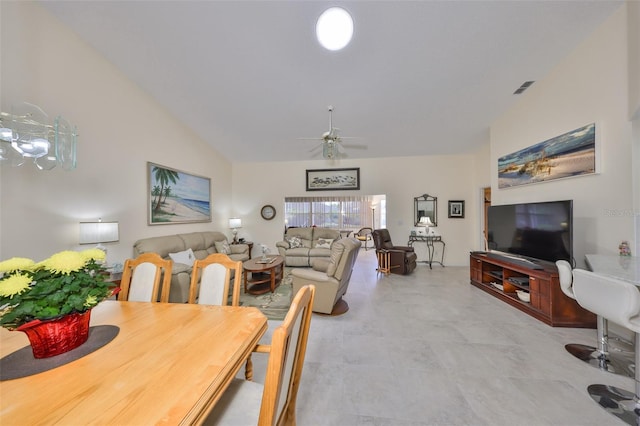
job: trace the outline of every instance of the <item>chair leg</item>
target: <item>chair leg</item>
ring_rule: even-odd
[[[640,425],[640,403],[639,399],[640,391],[640,371],[636,370],[634,375],[635,381],[635,393],[624,390],[616,387],[599,384],[590,385],[587,389],[591,397],[604,409],[628,424],[635,426]],[[636,366],[640,361],[640,341],[636,332],[635,341],[635,360]]]
[[[604,318],[598,315],[597,320],[597,339],[598,347],[578,344],[568,344],[565,346],[566,350],[577,358],[591,365],[604,371],[629,377],[634,377],[635,365],[633,360],[618,353],[612,353],[609,351],[608,334],[608,321]]]

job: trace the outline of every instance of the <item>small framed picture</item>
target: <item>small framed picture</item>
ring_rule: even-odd
[[[451,218],[464,218],[464,200],[452,200],[448,201],[448,217]]]

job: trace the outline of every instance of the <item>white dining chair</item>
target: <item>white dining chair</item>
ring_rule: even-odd
[[[124,265],[123,272],[120,284],[120,291],[118,295],[118,300],[131,301],[156,302],[158,301],[167,303],[169,299],[171,277],[172,261],[161,258],[157,253],[145,253],[134,259],[127,259]],[[158,294],[161,290],[160,298],[158,298]]]
[[[239,302],[242,270],[242,261],[234,261],[225,254],[219,253],[215,253],[208,256],[204,259],[199,259],[195,260],[192,270],[188,303],[193,303],[224,306],[228,304],[229,288],[233,279],[232,297],[231,306],[239,306]]]
[[[629,282],[583,270],[575,269],[573,273],[573,289],[577,302],[584,308],[593,312],[600,317],[610,320],[633,331],[636,337],[635,358],[635,365],[640,364],[640,340],[638,336],[640,332],[640,292],[637,286]],[[629,424],[636,426],[640,424],[640,404],[638,399],[640,395],[640,371],[634,368],[635,388],[633,393],[613,386],[598,384],[589,385],[587,389],[591,397],[607,411]]]
[[[574,343],[565,345],[565,349],[574,356],[592,366],[611,373],[633,377],[634,373],[632,369],[633,361],[621,353],[615,353],[610,351],[608,326],[608,319],[596,314],[597,340],[597,347]],[[573,270],[568,261],[561,260],[556,262],[559,274],[559,281],[561,289],[565,295],[575,300],[576,298],[573,286],[573,273],[577,270]]]

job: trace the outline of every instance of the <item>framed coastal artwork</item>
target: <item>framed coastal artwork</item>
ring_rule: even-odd
[[[147,166],[148,186],[148,225],[205,222],[211,222],[211,202],[210,193],[211,187],[209,178],[195,175],[164,166],[148,162]]]
[[[343,168],[341,169],[318,169],[306,170],[306,190],[309,191],[346,190],[360,190],[360,168]]]
[[[592,123],[519,151],[498,158],[498,188],[507,188],[526,184],[542,182],[563,178],[596,173],[596,124]]]

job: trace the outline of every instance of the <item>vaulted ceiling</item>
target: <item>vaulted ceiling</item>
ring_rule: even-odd
[[[334,105],[333,122],[343,136],[358,137],[344,142],[357,145],[345,150],[349,158],[455,154],[473,151],[488,140],[489,124],[521,98],[535,90],[535,84],[521,95],[512,94],[523,82],[541,80],[623,3],[619,0],[527,1],[358,1],[342,2],[308,1],[47,1],[40,2],[43,6],[230,161],[284,161],[322,159],[318,141],[300,139],[321,136],[329,127],[328,105]],[[354,16],[354,40],[343,50],[331,53],[320,46],[315,37],[315,24],[319,15],[331,5],[343,6]]]

